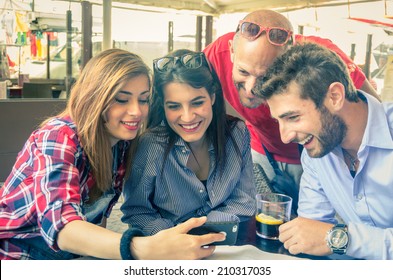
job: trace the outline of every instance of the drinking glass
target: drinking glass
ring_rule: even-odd
[[[290,220],[292,203],[292,198],[288,196],[283,194],[273,193],[268,193],[264,194],[257,194],[256,197],[257,208],[256,215],[256,231],[257,235],[261,237],[266,239],[277,240],[279,236],[279,231],[278,229],[280,225]]]

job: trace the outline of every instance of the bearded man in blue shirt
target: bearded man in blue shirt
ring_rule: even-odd
[[[298,211],[299,217],[282,225],[279,238],[290,253],[296,254],[303,253],[315,255],[345,254],[353,258],[366,259],[393,259],[393,212],[391,208],[393,200],[393,104],[380,102],[370,95],[355,89],[349,76],[348,71],[341,59],[327,48],[313,44],[296,45],[276,60],[265,76],[259,79],[253,90],[254,94],[266,101],[270,108],[272,117],[279,122],[281,139],[285,143],[296,142],[304,147],[301,159],[304,172],[301,178]],[[337,222],[337,215],[343,219],[343,225]]]

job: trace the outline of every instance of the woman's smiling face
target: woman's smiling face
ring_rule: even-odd
[[[166,119],[169,125],[185,142],[192,143],[203,141],[206,132],[212,120],[213,116],[212,106],[213,106],[215,99],[215,94],[212,99],[205,88],[194,88],[188,84],[173,82],[168,84],[164,88],[164,107]]]
[[[142,124],[145,120],[147,116],[149,108],[148,102],[150,94],[149,78],[145,75],[141,75],[130,79],[118,93],[117,93],[114,101],[105,114],[106,121],[105,125],[110,135],[112,147],[120,140],[130,140],[135,138]]]

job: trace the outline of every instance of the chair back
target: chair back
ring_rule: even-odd
[[[53,93],[52,89],[53,85],[51,84],[41,83],[23,82],[22,98],[53,98]]]
[[[273,192],[271,186],[270,181],[267,176],[265,172],[261,166],[257,163],[253,163],[253,170],[255,185],[257,194],[271,193]]]

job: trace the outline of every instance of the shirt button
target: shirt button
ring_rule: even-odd
[[[186,153],[186,150],[184,149],[182,149],[182,153]]]
[[[198,192],[203,193],[203,189],[199,189],[201,190]]]
[[[361,194],[359,194],[356,196],[357,200],[362,200],[363,199],[363,195]]]

